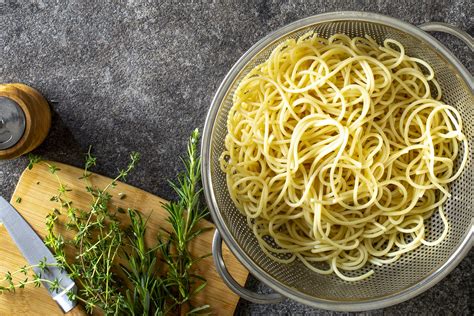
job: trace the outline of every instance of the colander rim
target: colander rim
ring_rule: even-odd
[[[474,91],[474,83],[469,72],[451,52],[432,36],[411,24],[385,15],[370,12],[348,11],[340,11],[315,15],[295,21],[270,33],[256,43],[241,56],[224,78],[213,99],[204,125],[201,148],[202,166],[202,177],[204,193],[213,220],[224,241],[235,256],[255,277],[275,291],[298,302],[314,307],[337,311],[362,311],[383,308],[403,302],[420,294],[436,284],[455,268],[467,254],[474,244],[474,218],[471,222],[471,229],[467,231],[449,259],[440,266],[436,268],[421,281],[409,287],[389,295],[362,300],[353,301],[345,300],[330,300],[313,297],[286,285],[275,279],[253,261],[238,244],[228,229],[219,210],[214,193],[211,171],[211,144],[215,120],[222,103],[234,81],[252,58],[271,43],[288,34],[314,24],[336,21],[361,21],[380,24],[394,28],[420,39],[425,43],[431,46],[448,61],[459,74],[463,81],[471,91]]]

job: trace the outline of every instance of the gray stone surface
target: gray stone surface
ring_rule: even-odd
[[[54,113],[52,129],[48,138],[35,152],[47,158],[81,167],[84,153],[91,143],[100,163],[96,171],[112,177],[118,167],[124,164],[130,151],[136,150],[141,152],[143,159],[139,169],[129,179],[129,183],[165,198],[173,198],[173,193],[166,184],[166,179],[172,178],[181,167],[177,156],[184,152],[186,138],[194,127],[202,128],[212,96],[228,70],[245,51],[265,34],[299,18],[328,11],[347,10],[373,11],[393,16],[415,24],[430,21],[444,21],[474,33],[473,5],[471,0],[441,1],[418,0],[378,1],[342,1],[228,2],[224,4],[208,1],[195,1],[188,3],[153,1],[18,1],[0,0],[0,82],[23,82],[37,88],[50,100]],[[440,314],[472,314],[473,279],[472,262],[474,256],[472,250],[468,257],[446,278],[427,292],[405,303],[382,310],[364,313],[368,315]],[[344,315],[310,308],[288,300],[280,304],[264,306],[241,301],[236,314],[259,314]],[[10,197],[20,174],[26,165],[26,158],[0,162],[0,195]],[[447,36],[437,36],[449,48],[473,71],[473,54],[459,41]],[[251,277],[247,287],[264,292],[269,290]]]

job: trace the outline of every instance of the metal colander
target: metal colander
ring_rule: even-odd
[[[467,253],[473,244],[474,193],[473,162],[471,154],[463,173],[450,187],[452,195],[445,204],[445,211],[450,224],[449,232],[445,240],[437,246],[422,246],[404,255],[394,263],[381,266],[368,265],[361,271],[344,271],[348,276],[359,275],[372,269],[376,272],[366,280],[355,282],[346,282],[334,275],[320,275],[310,270],[297,260],[289,265],[275,262],[264,254],[247,223],[245,218],[235,207],[228,193],[225,175],[219,168],[219,158],[224,149],[224,141],[227,130],[227,114],[232,105],[232,96],[240,80],[253,68],[264,61],[278,44],[289,38],[296,38],[309,31],[314,31],[326,38],[340,32],[351,37],[369,35],[381,44],[388,37],[403,43],[408,55],[420,58],[428,62],[433,68],[443,93],[443,101],[457,108],[463,119],[465,134],[469,141],[470,151],[474,146],[474,85],[471,75],[445,47],[421,29],[396,19],[371,13],[353,12],[339,12],[314,16],[295,22],[272,33],[253,46],[232,68],[221,85],[213,101],[207,117],[202,144],[203,180],[206,197],[217,229],[213,250],[218,270],[231,288],[244,298],[261,303],[278,301],[284,296],[306,304],[321,308],[344,311],[358,311],[384,307],[404,301],[428,289],[449,273]],[[223,263],[220,245],[221,241],[220,234],[232,251],[250,272],[277,292],[269,296],[253,293],[241,287],[230,277]],[[434,215],[428,223],[428,239],[434,239],[442,233],[443,225],[439,215]],[[461,37],[472,47],[472,37],[444,26],[444,30]],[[443,30],[443,25],[425,25],[426,30]]]

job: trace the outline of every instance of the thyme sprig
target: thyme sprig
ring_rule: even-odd
[[[46,280],[41,278],[41,272],[50,267],[57,267],[61,265],[55,264],[47,263],[46,258],[35,265],[26,265],[13,272],[7,271],[2,279],[0,277],[0,284],[7,284],[5,285],[0,285],[0,294],[4,292],[15,292],[16,289],[24,288],[27,284],[32,284],[36,287],[40,287],[42,282],[48,283],[53,291],[57,291],[61,290],[59,284],[59,280]],[[39,270],[39,273],[34,273],[29,277],[29,273],[34,270]],[[22,278],[17,283],[13,282],[15,277]]]
[[[78,283],[79,289],[77,297],[82,297],[86,303],[86,310],[90,312],[95,308],[102,310],[105,314],[117,314],[124,306],[124,297],[122,293],[122,283],[119,276],[112,270],[117,264],[117,257],[123,244],[123,230],[120,225],[121,223],[114,212],[110,212],[109,205],[112,196],[108,191],[119,181],[124,179],[135,167],[139,159],[139,153],[131,153],[130,161],[125,169],[119,171],[117,176],[102,189],[92,186],[89,178],[91,174],[88,170],[96,164],[96,158],[92,156],[89,147],[82,179],[86,182],[86,190],[90,193],[92,201],[88,210],[82,210],[74,207],[72,202],[67,195],[70,190],[61,181],[56,172],[60,170],[55,166],[45,162],[52,174],[56,175],[59,185],[58,194],[51,198],[59,203],[59,208],[53,210],[46,218],[47,234],[44,241],[46,245],[52,249],[58,262],[62,264],[69,273]],[[58,232],[57,225],[62,214],[66,216],[67,220],[65,224],[66,229],[74,231],[74,238],[67,240]],[[72,260],[66,256],[68,246],[75,254]]]

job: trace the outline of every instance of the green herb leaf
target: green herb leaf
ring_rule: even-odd
[[[58,171],[60,170],[57,166],[53,165],[50,165],[48,166],[50,173],[54,174]]]
[[[29,162],[27,167],[30,171],[33,167],[33,166],[43,160],[42,159],[40,156],[29,153],[28,156]]]

